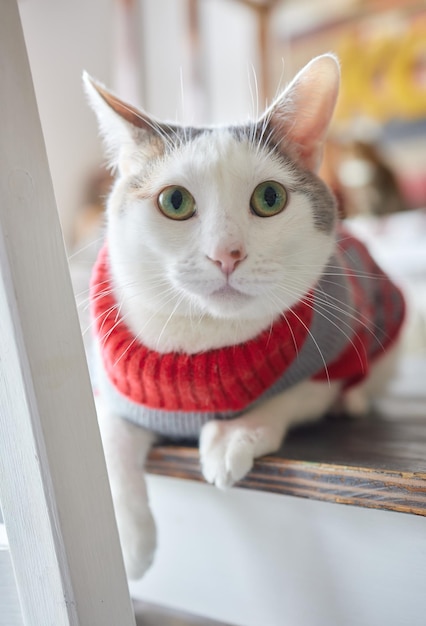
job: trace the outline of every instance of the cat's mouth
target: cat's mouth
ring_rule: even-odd
[[[251,296],[242,292],[228,284],[227,284],[222,287],[212,292],[210,295],[211,296],[227,300],[245,299],[246,300],[251,299]]]
[[[246,315],[252,308],[256,301],[255,297],[244,292],[226,283],[225,285],[211,292],[205,300],[205,305],[210,314],[215,318],[226,319],[241,319],[242,311]]]

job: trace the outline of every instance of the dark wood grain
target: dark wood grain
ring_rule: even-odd
[[[308,427],[298,429],[290,434],[279,452],[274,455],[257,460],[251,472],[237,485],[240,487],[372,508],[396,511],[426,516],[426,422],[409,420],[394,422],[377,419],[355,420],[333,418]],[[166,443],[154,448],[148,459],[148,469],[150,473],[199,481],[203,480],[200,470],[197,447],[195,443],[181,444]]]

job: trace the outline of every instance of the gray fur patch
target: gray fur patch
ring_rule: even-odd
[[[298,191],[306,195],[309,199],[310,205],[312,208],[314,219],[314,223],[317,229],[328,234],[332,232],[335,226],[337,218],[336,201],[334,196],[326,184],[318,177],[314,174],[308,171],[299,170],[300,174]]]
[[[284,165],[291,168],[297,179],[295,186],[298,192],[307,196],[313,211],[314,223],[317,229],[329,235],[333,230],[337,219],[336,202],[334,195],[325,183],[314,173],[301,167],[291,154],[291,147],[286,152],[274,139],[274,130],[267,125],[256,123],[243,126],[230,127],[229,130],[238,141],[248,141],[265,149],[274,158],[280,159]]]
[[[176,147],[189,143],[201,135],[211,133],[213,129],[206,127],[200,127],[180,126],[169,124],[162,124],[161,126],[164,136],[167,136]]]

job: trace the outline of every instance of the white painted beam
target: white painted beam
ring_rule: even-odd
[[[16,1],[5,0],[0,3],[0,387],[0,496],[25,624],[33,626],[134,626],[134,621],[114,518],[106,471],[63,244]]]

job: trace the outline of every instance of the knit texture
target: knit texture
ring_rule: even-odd
[[[351,325],[355,332],[352,338],[337,359],[328,364],[326,368],[314,377],[317,380],[344,380],[347,387],[360,383],[369,373],[372,363],[389,349],[398,337],[404,321],[406,311],[404,298],[400,290],[376,263],[363,243],[340,228],[338,241],[341,270],[347,277],[353,300]]]
[[[295,358],[306,338],[313,314],[312,308],[302,301],[256,338],[243,344],[190,355],[176,352],[163,354],[149,349],[136,340],[124,322],[117,317],[117,304],[111,289],[107,246],[100,251],[92,276],[91,291],[92,313],[95,329],[101,348],[103,365],[110,380],[118,391],[132,401],[153,408],[160,408],[172,411],[239,411],[252,402],[267,388],[271,386]]]
[[[340,228],[335,253],[313,290],[291,310],[279,317],[272,327],[246,343],[192,355],[177,353],[159,354],[137,341],[119,315],[119,310],[112,291],[107,246],[101,250],[94,268],[91,285],[91,307],[100,361],[99,385],[112,410],[138,424],[165,436],[182,437],[195,437],[208,419],[228,419],[237,416],[255,404],[283,391],[303,380],[342,380],[346,386],[358,383],[367,375],[373,361],[393,344],[399,333],[404,318],[405,306],[401,293],[374,261],[363,244]]]

